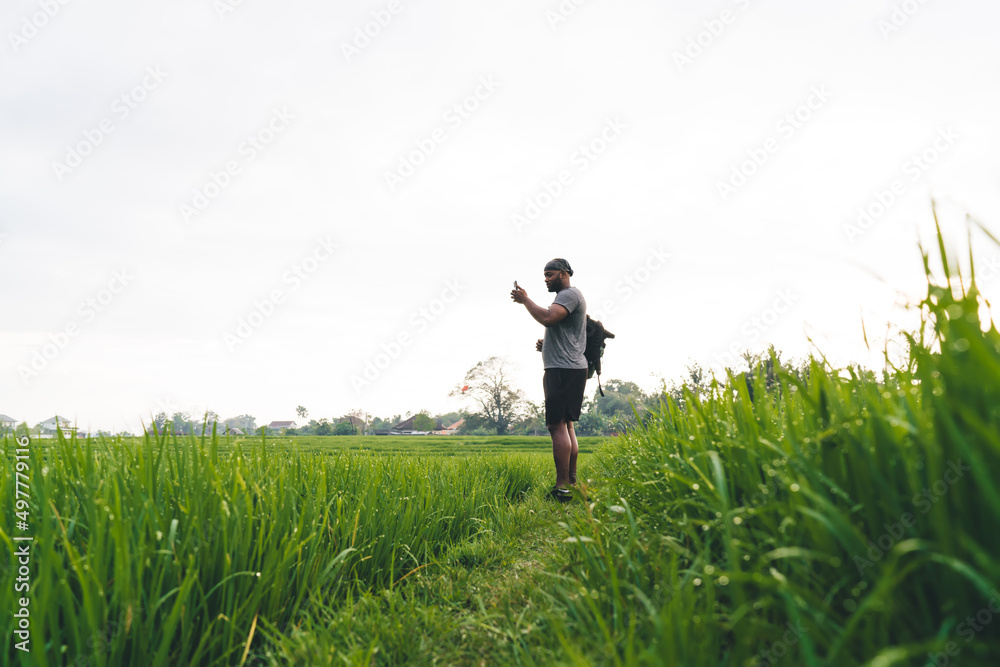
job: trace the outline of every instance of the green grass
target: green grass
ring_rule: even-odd
[[[268,437],[268,446],[289,449],[297,448],[304,452],[328,452],[336,450],[413,454],[453,455],[509,453],[551,453],[551,439],[547,436],[427,436],[298,436]],[[581,453],[591,453],[608,438],[598,437],[580,437],[578,441]],[[260,441],[259,437],[232,438],[234,442],[249,442]]]
[[[752,396],[745,379],[731,377],[705,395],[685,394],[685,408],[666,402],[642,427],[598,452],[596,473],[607,480],[602,492],[618,499],[614,508],[603,502],[569,522],[569,531],[579,537],[566,591],[589,589],[589,597],[560,596],[566,619],[557,630],[569,654],[585,665],[599,650],[611,664],[756,665],[1000,665],[1000,490],[1000,336],[993,324],[980,322],[980,299],[974,285],[964,291],[946,261],[944,287],[931,283],[922,305],[924,332],[910,337],[911,355],[906,365],[879,374],[856,368],[838,371],[813,360],[804,376],[782,369],[772,356],[773,374],[754,377]],[[581,638],[592,638],[585,651],[574,651]]]
[[[233,445],[229,454],[219,454],[217,438],[205,445],[194,439],[175,447],[162,438],[148,437],[143,443],[97,443],[63,439],[46,449],[30,446],[32,480],[29,512],[33,544],[31,600],[33,639],[31,656],[17,654],[23,664],[45,664],[56,654],[70,659],[93,654],[96,643],[108,664],[229,664],[236,660],[255,627],[289,628],[309,604],[332,605],[393,586],[410,572],[439,558],[451,545],[495,531],[513,534],[519,516],[507,509],[533,491],[547,462],[536,455],[500,454],[457,457],[401,456],[363,453],[276,451],[262,442]],[[10,517],[15,491],[11,476],[0,477],[0,508]],[[0,607],[14,609],[13,568],[4,568]],[[13,646],[12,626],[6,622],[1,630],[8,646]],[[6,440],[5,457],[13,460],[15,442]],[[14,551],[10,532],[0,537]]]
[[[220,454],[225,455],[235,447],[250,448],[259,447],[263,441],[268,452],[331,454],[338,452],[358,452],[413,455],[458,456],[507,453],[528,453],[551,454],[551,439],[547,436],[307,436],[231,436],[219,435],[215,440],[215,447]],[[607,441],[607,437],[579,437],[578,441],[581,454],[594,453],[599,445]],[[189,447],[191,436],[177,436],[167,435],[165,442],[172,446]],[[133,447],[142,445],[144,438],[112,438],[113,443]],[[55,448],[55,439],[42,439],[33,441],[42,450]],[[212,442],[212,436],[195,436],[195,440],[205,446]],[[81,442],[88,441],[95,446],[105,440],[93,437],[77,439]]]
[[[782,368],[774,357],[749,378],[733,376],[642,417],[640,427],[582,457],[581,479],[590,479],[570,505],[553,505],[543,499],[554,473],[546,439],[350,438],[62,440],[30,446],[32,650],[29,655],[14,651],[13,618],[0,617],[7,663],[25,665],[683,665],[688,666],[823,665],[1000,665],[1000,447],[1000,332],[979,318],[981,300],[975,286],[963,287],[946,261],[943,281],[930,280],[928,285],[923,330],[912,335],[909,360],[882,372],[833,368],[813,359],[804,373]],[[0,609],[15,609],[15,567],[0,561]],[[0,512],[13,517],[14,478],[0,475]],[[13,519],[0,525],[0,540],[13,549]],[[14,441],[3,442],[7,465],[14,469]]]

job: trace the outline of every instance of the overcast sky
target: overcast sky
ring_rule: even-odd
[[[874,348],[883,347],[887,323],[913,326],[901,303],[922,296],[925,285],[916,241],[933,233],[932,197],[952,248],[967,249],[967,214],[1000,231],[1000,76],[999,5],[993,0],[797,2],[791,0],[667,2],[633,0],[538,2],[180,0],[168,3],[7,0],[0,11],[0,128],[0,304],[0,413],[33,424],[59,413],[85,429],[132,430],[161,410],[254,415],[259,423],[294,418],[300,403],[317,419],[363,409],[376,416],[462,408],[448,393],[480,359],[507,356],[527,397],[541,401],[541,361],[533,346],[543,329],[508,297],[514,280],[547,305],[541,267],[553,256],[568,258],[588,305],[618,337],[606,349],[604,378],[629,379],[648,389],[681,376],[692,361],[719,369],[732,351],[776,345],[788,358],[817,351],[836,364],[880,362],[863,344],[862,317]],[[986,297],[1000,297],[1000,249],[975,233],[973,244]]]

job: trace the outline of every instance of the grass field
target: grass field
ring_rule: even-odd
[[[907,363],[877,373],[857,368],[833,369],[814,359],[804,373],[788,371],[773,359],[749,378],[732,377],[678,403],[667,400],[634,431],[613,440],[588,443],[575,502],[555,506],[543,499],[553,477],[551,455],[544,439],[350,438],[68,440],[19,448],[11,438],[3,442],[7,465],[30,477],[25,498],[18,498],[15,475],[0,475],[0,537],[12,554],[32,535],[26,575],[15,558],[0,563],[0,628],[7,664],[28,665],[716,665],[1000,665],[1000,332],[981,321],[977,290],[962,288],[946,263],[944,280],[930,284],[922,308],[926,327],[913,335]],[[22,595],[29,599],[31,651],[16,650],[19,608]],[[29,528],[14,527],[20,510]],[[23,575],[27,592],[14,589]]]
[[[359,451],[377,453],[429,454],[449,456],[474,454],[517,453],[540,453],[551,454],[551,441],[548,436],[427,436],[309,436],[267,437],[268,446],[291,450],[297,448],[304,452]],[[581,453],[592,453],[600,443],[605,442],[608,438],[594,437],[582,437],[578,439]],[[245,443],[259,442],[259,437],[232,438],[232,443]]]

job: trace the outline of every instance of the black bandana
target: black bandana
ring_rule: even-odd
[[[544,271],[564,271],[571,276],[573,275],[573,271],[568,262],[562,258],[556,258],[549,261],[544,267]]]

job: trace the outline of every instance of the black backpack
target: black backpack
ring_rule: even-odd
[[[586,341],[584,355],[588,364],[588,379],[593,377],[595,373],[598,377],[598,384],[600,395],[604,396],[603,388],[601,387],[600,378],[602,367],[601,361],[605,347],[605,339],[616,338],[614,334],[606,330],[601,322],[593,319],[587,314],[586,319]]]

